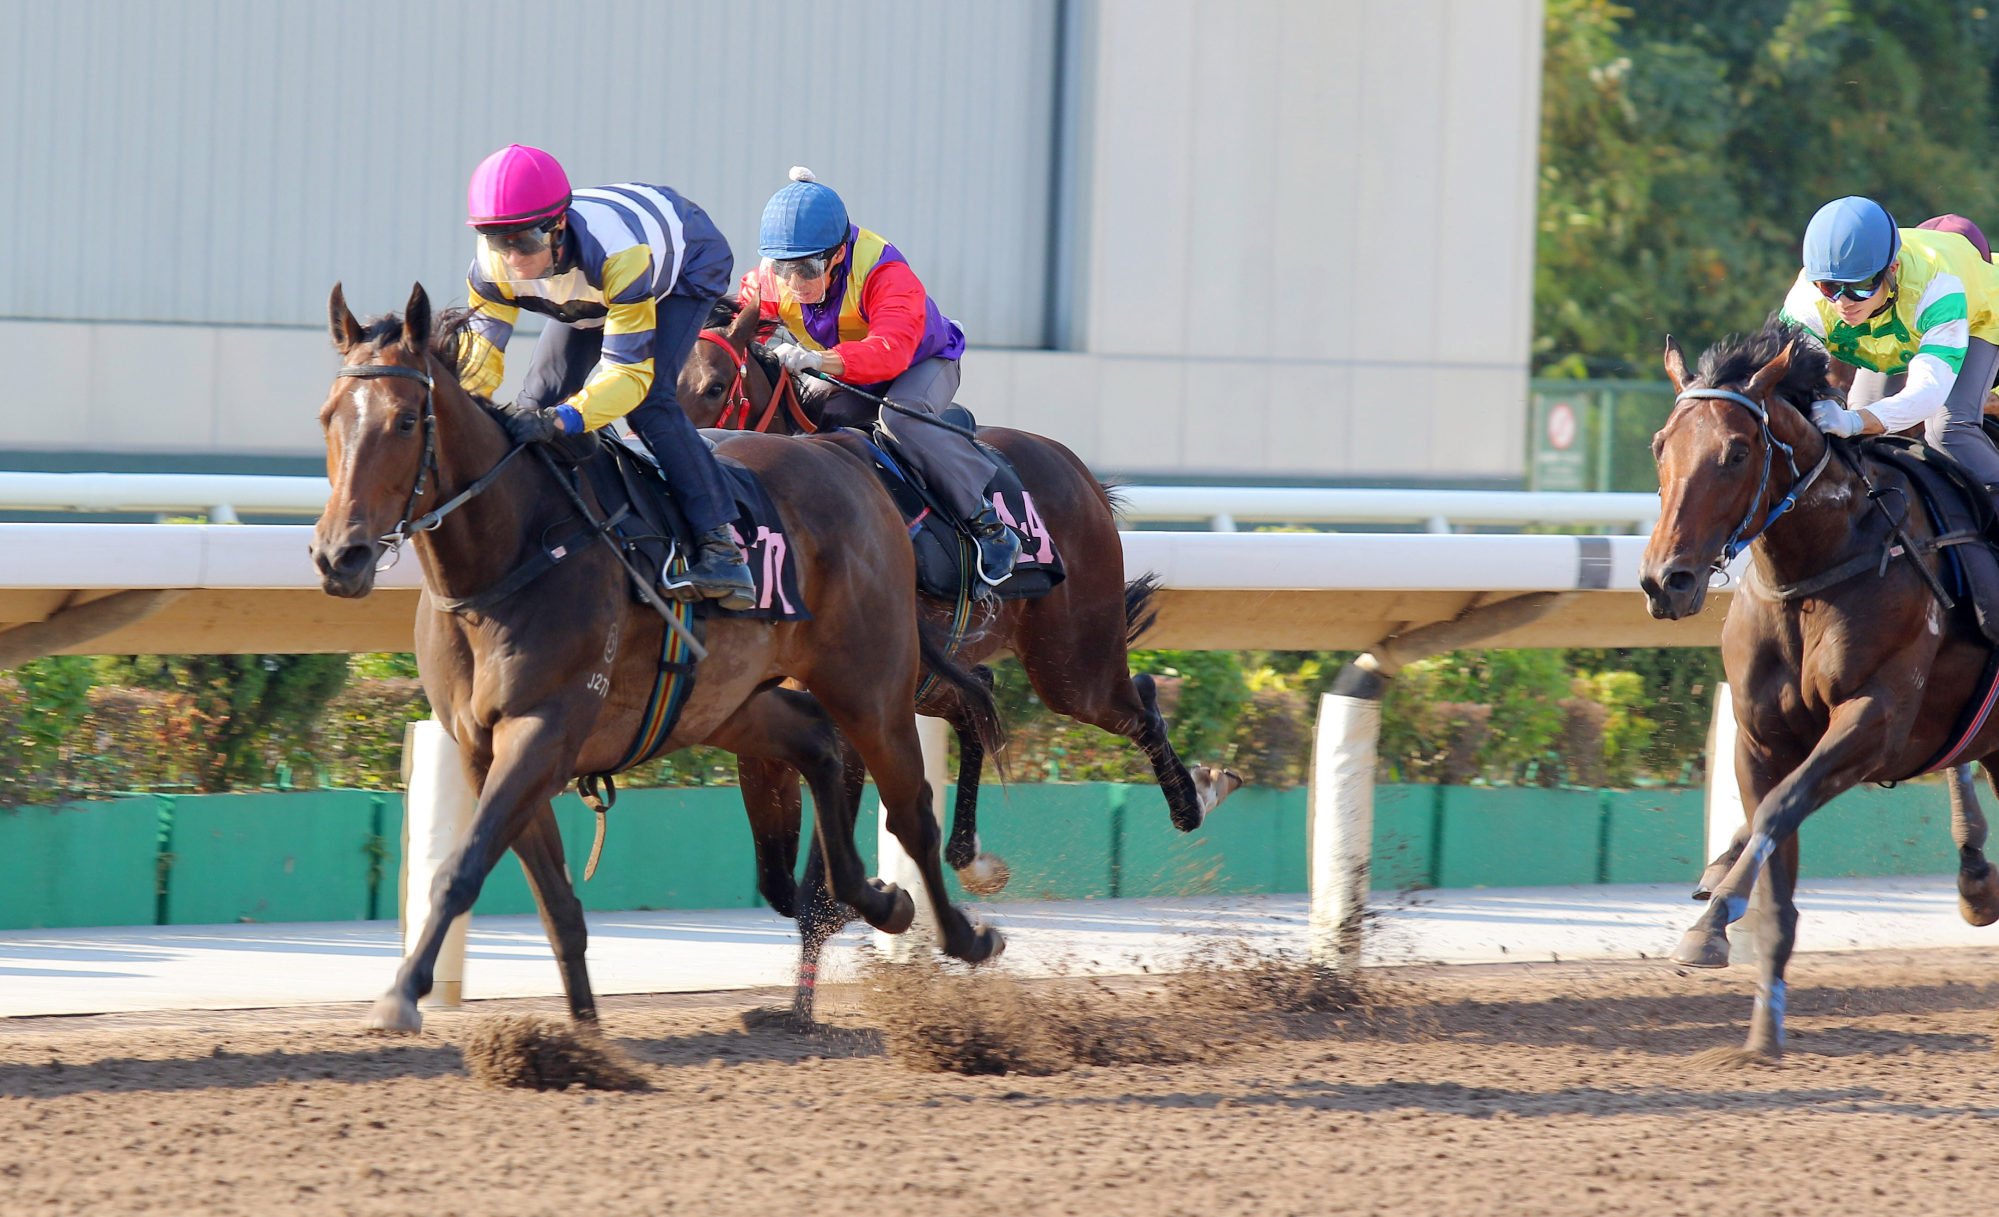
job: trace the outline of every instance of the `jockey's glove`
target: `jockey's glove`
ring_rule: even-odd
[[[504,408],[503,424],[511,440],[517,444],[553,442],[566,432],[559,408],[540,408],[517,405],[511,405]]]
[[[1811,408],[1811,420],[1822,432],[1841,437],[1851,437],[1862,433],[1865,428],[1865,420],[1860,412],[1847,409],[1832,400],[1822,399],[1814,402]]]
[[[784,344],[767,347],[770,352],[784,368],[795,374],[808,370],[819,370],[823,363],[823,352],[809,350],[801,345]]]

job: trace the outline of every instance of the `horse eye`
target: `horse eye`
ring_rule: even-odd
[[[1730,444],[1726,457],[1726,464],[1732,467],[1743,463],[1748,457],[1747,446],[1738,441]]]
[[[414,431],[417,425],[417,416],[412,412],[405,411],[398,414],[396,424],[397,432],[403,434],[408,434]]]
[[[704,391],[704,397],[711,398],[717,398],[723,395],[724,387],[718,383],[709,385]]]

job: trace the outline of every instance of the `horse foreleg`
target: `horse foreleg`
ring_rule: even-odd
[[[738,757],[739,781],[756,851],[759,890],[771,908],[785,918],[797,918],[799,908],[795,878],[802,812],[798,770],[783,762],[749,757]]]
[[[1904,738],[1906,733],[1893,731],[1889,703],[1871,694],[1835,706],[1826,733],[1803,762],[1757,799],[1751,819],[1751,832],[1740,857],[1716,888],[1708,907],[1672,954],[1673,960],[1694,966],[1724,966],[1727,960],[1726,928],[1747,912],[1750,894],[1764,870],[1811,813],[1879,769],[1885,740]],[[1796,859],[1794,850],[1777,863],[1776,888],[1765,900],[1776,915],[1766,918],[1758,938],[1765,948],[1759,976],[1759,996],[1746,1051],[1772,1059],[1783,1050],[1784,972],[1795,930],[1795,909],[1789,903]],[[1738,775],[1744,779],[1745,801],[1753,792],[1760,759],[1750,754],[1751,744],[1746,733],[1738,739]]]
[[[1952,812],[1952,836],[1960,851],[1960,867],[1957,878],[1960,914],[1966,922],[1975,926],[1987,926],[1999,920],[1999,875],[1985,858],[1983,850],[1987,839],[1987,825],[1973,784],[1970,764],[1952,767],[1948,783]],[[1999,790],[1999,778],[1987,764],[1986,776]]]
[[[961,884],[968,891],[987,897],[1003,890],[1010,878],[1010,869],[1002,858],[983,851],[977,828],[977,805],[986,751],[976,727],[955,689],[946,688],[941,696],[936,694],[919,709],[945,719],[951,724],[959,747],[959,763],[951,831],[945,845],[944,859],[957,873]],[[990,669],[979,664],[972,672],[989,690],[994,679]]]
[[[796,1024],[808,1026],[815,1022],[816,992],[824,945],[851,921],[855,911],[832,895],[828,882],[826,855],[818,846],[819,832],[815,829],[812,848],[808,852],[799,902],[800,956],[791,1015]],[[842,778],[840,802],[829,811],[834,820],[833,832],[853,841],[866,778],[865,766],[849,741],[841,737]],[[909,905],[913,919],[913,898]]]
[[[437,957],[452,922],[471,909],[499,856],[536,816],[553,817],[550,802],[561,786],[574,753],[553,725],[562,715],[553,712],[545,717],[504,719],[493,729],[493,761],[482,784],[473,822],[464,840],[437,874],[429,894],[429,913],[421,936],[402,962],[392,986],[373,1006],[366,1025],[376,1029],[412,1033],[421,1029],[422,1019],[416,1003],[431,991]]]
[[[544,805],[544,810],[533,815],[513,845],[534,895],[544,928],[559,965],[572,1018],[584,1022],[596,1022],[597,1012],[586,966],[587,932],[582,906],[569,879],[564,858],[563,845],[551,807]]]
[[[1794,899],[1798,871],[1799,843],[1795,834],[1782,842],[1772,855],[1765,873],[1753,892],[1752,901],[1757,911],[1758,983],[1746,1046],[1747,1053],[1760,1058],[1775,1058],[1783,1054],[1787,995],[1784,973],[1795,945],[1798,914]]]

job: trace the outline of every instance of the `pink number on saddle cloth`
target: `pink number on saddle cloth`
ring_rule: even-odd
[[[1034,506],[1031,493],[1022,490],[1023,511],[1018,521],[1008,507],[1003,494],[996,493],[992,500],[996,513],[1000,520],[1028,540],[1031,545],[1024,545],[1016,561],[1016,565],[1026,562],[1047,565],[1053,558],[1052,538]]]

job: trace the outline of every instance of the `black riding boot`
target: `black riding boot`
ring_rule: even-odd
[[[738,611],[756,607],[755,589],[751,573],[743,554],[732,538],[728,527],[724,524],[699,537],[694,562],[685,574],[685,582],[703,598],[718,600],[723,609]]]
[[[1021,549],[1020,540],[1013,530],[999,520],[989,501],[980,514],[968,520],[979,549],[979,576],[985,584],[996,586],[1011,577]]]

